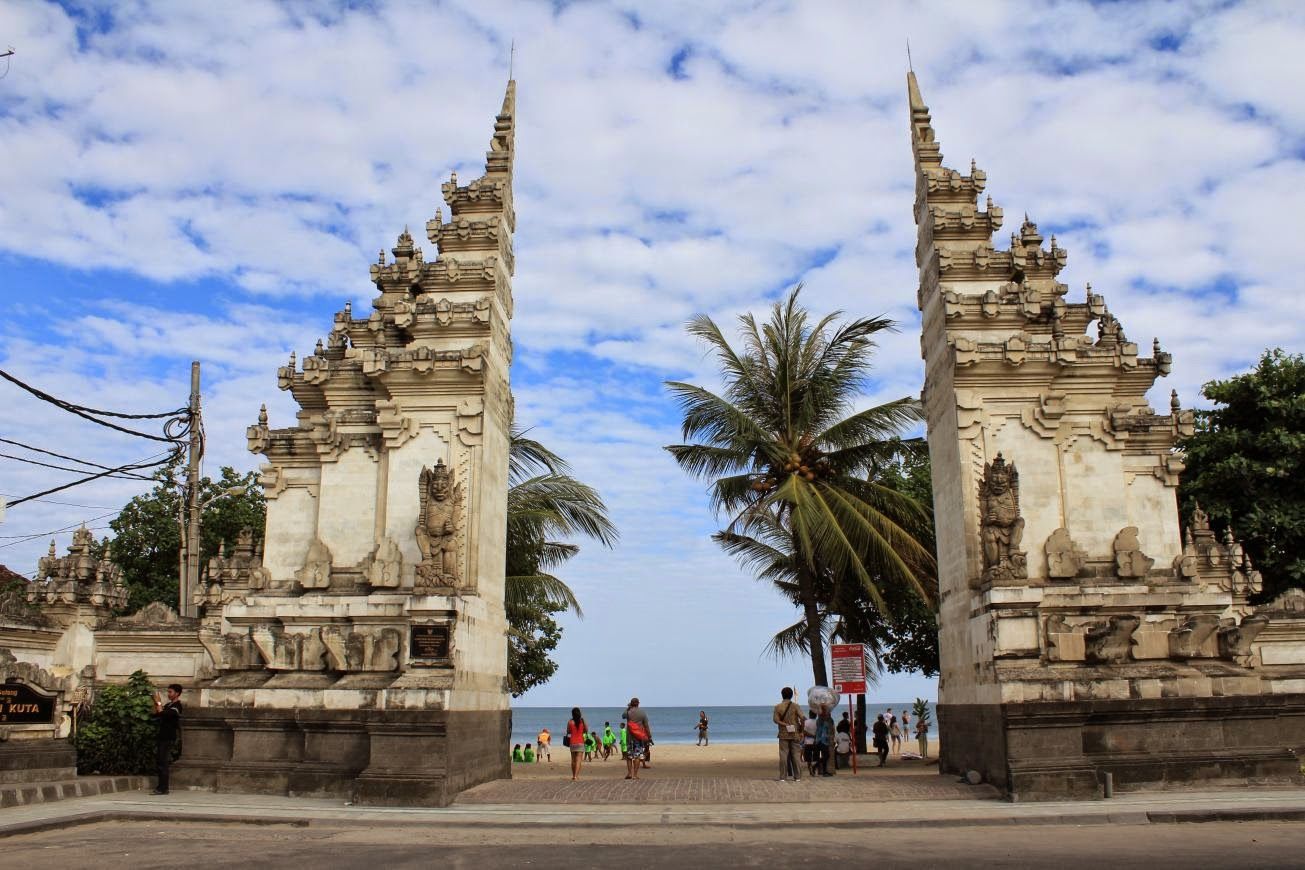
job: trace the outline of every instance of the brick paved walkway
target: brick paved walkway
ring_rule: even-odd
[[[855,776],[843,772],[832,778],[808,778],[796,783],[726,777],[685,777],[660,779],[646,775],[636,782],[606,777],[571,782],[568,777],[555,780],[499,780],[463,792],[456,801],[457,806],[492,804],[611,804],[682,803],[729,804],[951,800],[996,800],[1000,795],[991,785],[971,786],[958,783],[954,777],[938,775],[878,776],[864,772]]]

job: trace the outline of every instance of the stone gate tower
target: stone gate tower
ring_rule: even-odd
[[[261,480],[269,503],[262,553],[247,539],[210,565],[209,582],[196,596],[203,618],[201,634],[217,675],[201,689],[200,709],[187,714],[186,757],[176,780],[223,789],[348,795],[358,802],[443,804],[469,785],[507,775],[508,705],[504,589],[508,449],[512,402],[510,390],[515,83],[510,81],[490,142],[484,176],[462,185],[455,175],[441,188],[450,217],[438,210],[426,229],[439,254],[429,263],[406,229],[370,269],[378,292],[370,312],[356,315],[346,303],[325,340],[298,365],[294,353],[277,378],[300,407],[293,427],[270,429],[265,408],[248,432],[249,449],[267,457]]]
[[[1026,217],[1005,250],[991,244],[1004,216],[990,198],[978,205],[987,177],[972,163],[967,175],[946,166],[913,72],[908,87],[916,182],[915,213],[926,380],[923,394],[933,475],[940,596],[940,724],[944,771],[976,770],[1017,799],[1097,795],[1102,772],[1111,772],[1119,786],[1196,779],[1300,779],[1298,752],[1305,749],[1305,596],[1293,593],[1257,610],[1247,603],[1260,581],[1235,539],[1216,540],[1202,514],[1180,529],[1175,492],[1183,465],[1174,443],[1193,431],[1193,417],[1173,397],[1169,414],[1157,414],[1144,398],[1158,376],[1168,375],[1172,359],[1156,342],[1146,358],[1090,284],[1082,301],[1068,302],[1068,288],[1057,280],[1068,254]]]

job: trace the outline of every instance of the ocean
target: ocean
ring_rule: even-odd
[[[776,727],[772,721],[773,705],[758,706],[692,707],[646,707],[655,743],[692,744],[697,743],[698,712],[705,709],[710,723],[709,739],[722,743],[768,743],[776,739]],[[511,744],[534,743],[541,728],[548,727],[553,736],[553,747],[561,749],[561,736],[571,711],[570,707],[514,707],[513,712]],[[581,707],[586,724],[601,735],[605,723],[610,722],[614,730],[618,730],[625,707]],[[876,702],[866,707],[870,718],[890,707],[899,717],[902,710],[910,710],[911,702]],[[936,739],[937,716],[930,702],[930,739]],[[833,715],[836,721],[847,708],[845,702]]]

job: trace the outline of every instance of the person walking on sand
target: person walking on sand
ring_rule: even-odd
[[[623,715],[627,732],[627,774],[625,778],[637,780],[640,768],[644,761],[648,746],[652,743],[651,726],[646,712],[639,705],[639,698],[633,697]]]
[[[537,737],[538,752],[535,760],[540,761],[546,758],[551,764],[551,733],[546,727],[541,729]]]
[[[774,707],[772,718],[778,729],[779,755],[779,772],[778,781],[785,781],[790,772],[795,783],[801,779],[800,755],[803,735],[800,711],[797,705],[792,701],[794,691],[788,687],[784,687],[781,692],[781,702]]]
[[[885,767],[889,750],[888,736],[889,730],[883,714],[879,714],[873,726],[873,744],[879,757],[879,767]]]
[[[698,734],[698,746],[709,746],[708,730],[709,728],[709,721],[705,711],[700,711],[698,723],[696,727]]]
[[[889,722],[889,733],[892,747],[895,754],[900,757],[901,751],[901,730],[897,719],[894,715]]]
[[[572,781],[577,781],[581,767],[588,729],[581,712],[578,707],[572,709],[572,714],[566,725],[566,742],[570,753]]]

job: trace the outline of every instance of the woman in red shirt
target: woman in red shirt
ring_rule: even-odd
[[[567,743],[570,751],[571,763],[572,781],[577,781],[581,766],[582,756],[585,744],[585,736],[589,730],[578,707],[572,709],[571,719],[567,721],[566,728]]]

